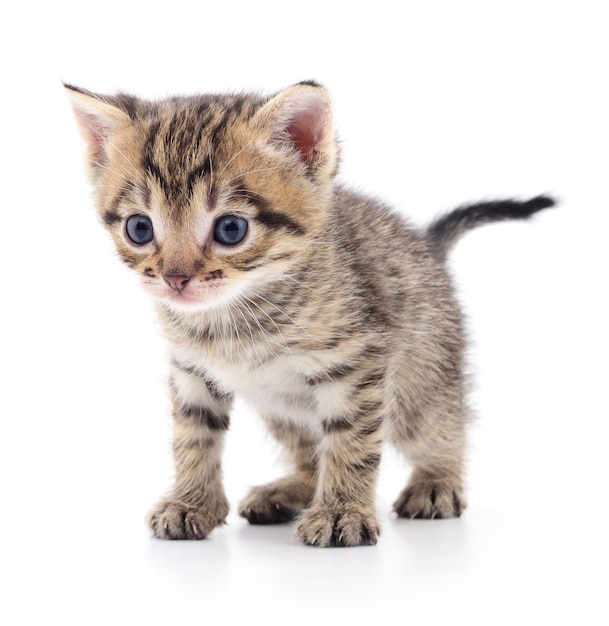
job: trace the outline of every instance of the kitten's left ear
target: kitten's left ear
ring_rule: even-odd
[[[305,82],[293,86],[273,97],[258,111],[257,118],[271,131],[270,138],[271,144],[281,147],[286,147],[294,152],[313,177],[330,177],[335,174],[338,156],[333,124],[331,99],[325,88],[313,82]]]
[[[104,164],[107,159],[107,146],[110,139],[131,120],[126,112],[111,102],[109,98],[103,97],[70,85],[65,84],[66,91],[72,105],[80,131],[88,146],[89,159],[92,165]]]

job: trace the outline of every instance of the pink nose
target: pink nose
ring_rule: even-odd
[[[164,275],[163,277],[167,284],[174,290],[179,293],[182,292],[191,278],[190,276],[182,275]]]

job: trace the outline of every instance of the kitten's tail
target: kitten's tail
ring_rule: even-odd
[[[541,195],[527,201],[507,200],[491,201],[461,206],[431,223],[427,230],[427,235],[434,251],[440,259],[444,259],[455,242],[462,234],[468,230],[484,224],[499,221],[515,219],[526,219],[541,210],[554,206],[557,202],[549,196]]]

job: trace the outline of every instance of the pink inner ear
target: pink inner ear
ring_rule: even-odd
[[[100,162],[105,161],[105,144],[111,132],[110,126],[104,122],[100,116],[83,111],[78,111],[77,113],[82,132],[88,144],[92,154]]]
[[[104,163],[106,159],[106,152],[108,140],[118,128],[121,112],[112,106],[84,93],[78,92],[74,93],[70,92],[73,109],[77,120],[79,129],[89,148],[89,158],[95,163]]]
[[[309,163],[314,160],[316,151],[323,138],[324,132],[323,120],[321,119],[321,112],[316,108],[310,108],[300,112],[290,121],[289,125],[286,129],[296,148],[305,160]]]

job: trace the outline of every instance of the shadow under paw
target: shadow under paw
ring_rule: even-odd
[[[400,495],[392,508],[399,517],[411,519],[436,519],[460,517],[466,507],[461,489],[442,482],[426,481],[409,485]]]
[[[163,539],[180,540],[197,540],[204,539],[215,527],[224,523],[228,510],[228,506],[222,507],[221,511],[214,513],[206,508],[196,508],[175,500],[162,500],[151,512],[148,517],[148,521],[155,537]]]

